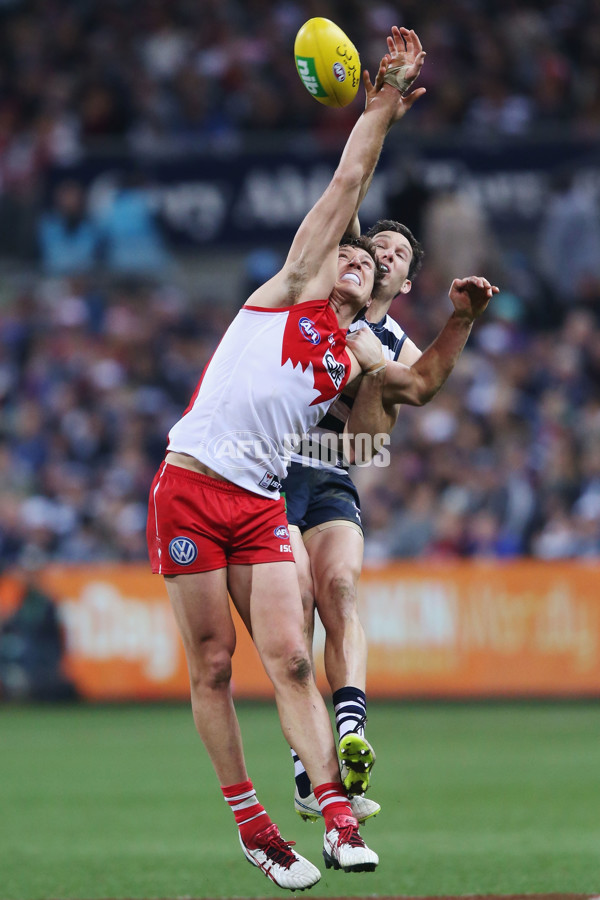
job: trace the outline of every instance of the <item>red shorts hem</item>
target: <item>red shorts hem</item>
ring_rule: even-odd
[[[244,561],[233,559],[228,560],[227,565],[233,565],[250,566],[260,564],[291,562],[295,562],[292,554],[288,554],[284,557],[282,554],[274,555],[270,558],[266,558],[265,554],[261,554],[261,558]],[[175,575],[182,574],[181,566],[166,563],[158,567],[151,563],[151,573],[159,575]],[[199,574],[211,571],[216,571],[227,566],[217,565],[209,565],[205,567],[192,566],[186,567],[185,574]]]
[[[150,492],[147,531],[148,546],[152,573],[165,575],[194,574],[217,570],[230,564],[247,565],[285,561],[294,561],[283,499],[273,500],[250,492],[238,486],[175,466],[163,463],[156,475]]]

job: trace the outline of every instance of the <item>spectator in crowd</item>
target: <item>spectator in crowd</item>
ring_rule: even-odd
[[[153,276],[166,272],[171,262],[170,254],[157,216],[151,205],[148,183],[139,170],[122,174],[120,183],[105,208],[98,216],[98,226],[101,234],[103,259],[111,273],[123,275]]]
[[[63,633],[55,602],[40,582],[38,569],[43,565],[43,559],[30,557],[20,560],[19,575],[20,599],[15,611],[0,621],[0,696],[10,700],[59,701],[76,699],[76,689],[63,671],[62,662],[64,647]]]
[[[495,282],[501,282],[499,249],[484,212],[472,197],[458,190],[440,191],[429,200],[423,216],[422,242],[427,248],[428,263],[439,281],[444,284],[456,276],[455,272],[486,271]]]
[[[62,275],[89,271],[99,262],[100,234],[98,226],[86,210],[86,197],[82,185],[74,179],[69,179],[59,183],[55,189],[53,206],[39,219],[38,236],[42,265],[47,274]]]
[[[585,186],[577,183],[572,171],[561,171],[555,176],[552,196],[544,215],[537,240],[537,260],[540,273],[553,300],[558,316],[562,317],[569,308],[577,304],[591,304],[596,306],[600,297],[600,213],[595,198]]]

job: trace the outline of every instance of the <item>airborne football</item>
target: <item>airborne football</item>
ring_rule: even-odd
[[[359,54],[356,48],[343,31],[331,20],[321,17],[310,18],[300,29],[295,39],[294,52],[297,71],[308,92],[319,102],[330,107],[343,107],[351,103],[357,93],[360,82],[361,71]]]

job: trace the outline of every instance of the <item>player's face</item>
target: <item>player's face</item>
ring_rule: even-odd
[[[336,284],[337,290],[347,299],[356,302],[357,308],[362,308],[370,298],[373,290],[375,274],[375,262],[369,253],[361,248],[350,246],[343,246],[339,248],[338,265],[338,276]]]
[[[411,288],[411,284],[408,278],[408,272],[412,261],[413,253],[411,245],[405,236],[393,231],[382,231],[374,236],[373,240],[378,260],[384,272],[383,276],[378,285],[377,295],[392,297]]]

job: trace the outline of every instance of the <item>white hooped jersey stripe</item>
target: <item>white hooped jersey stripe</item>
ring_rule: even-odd
[[[342,435],[346,423],[350,415],[354,400],[352,395],[342,393],[331,405],[325,415],[309,432],[298,452],[292,454],[292,460],[320,468],[334,468],[345,471],[340,453],[316,452],[315,448],[317,444],[323,446],[341,449],[341,443],[338,439]],[[390,316],[386,314],[378,323],[366,322],[381,342],[384,357],[391,361],[397,361],[407,336],[397,322]]]
[[[377,323],[368,322],[369,326],[382,343],[382,347],[385,358],[391,361],[397,361],[407,336],[397,322],[391,316],[387,315]]]
[[[229,327],[206,368],[185,413],[170,431],[168,449],[190,455],[234,483],[252,492],[276,499],[289,462],[291,450],[306,432],[318,422],[347,382],[350,372],[350,359],[346,350],[346,331],[341,329],[327,300],[318,300],[283,308],[243,307]]]

